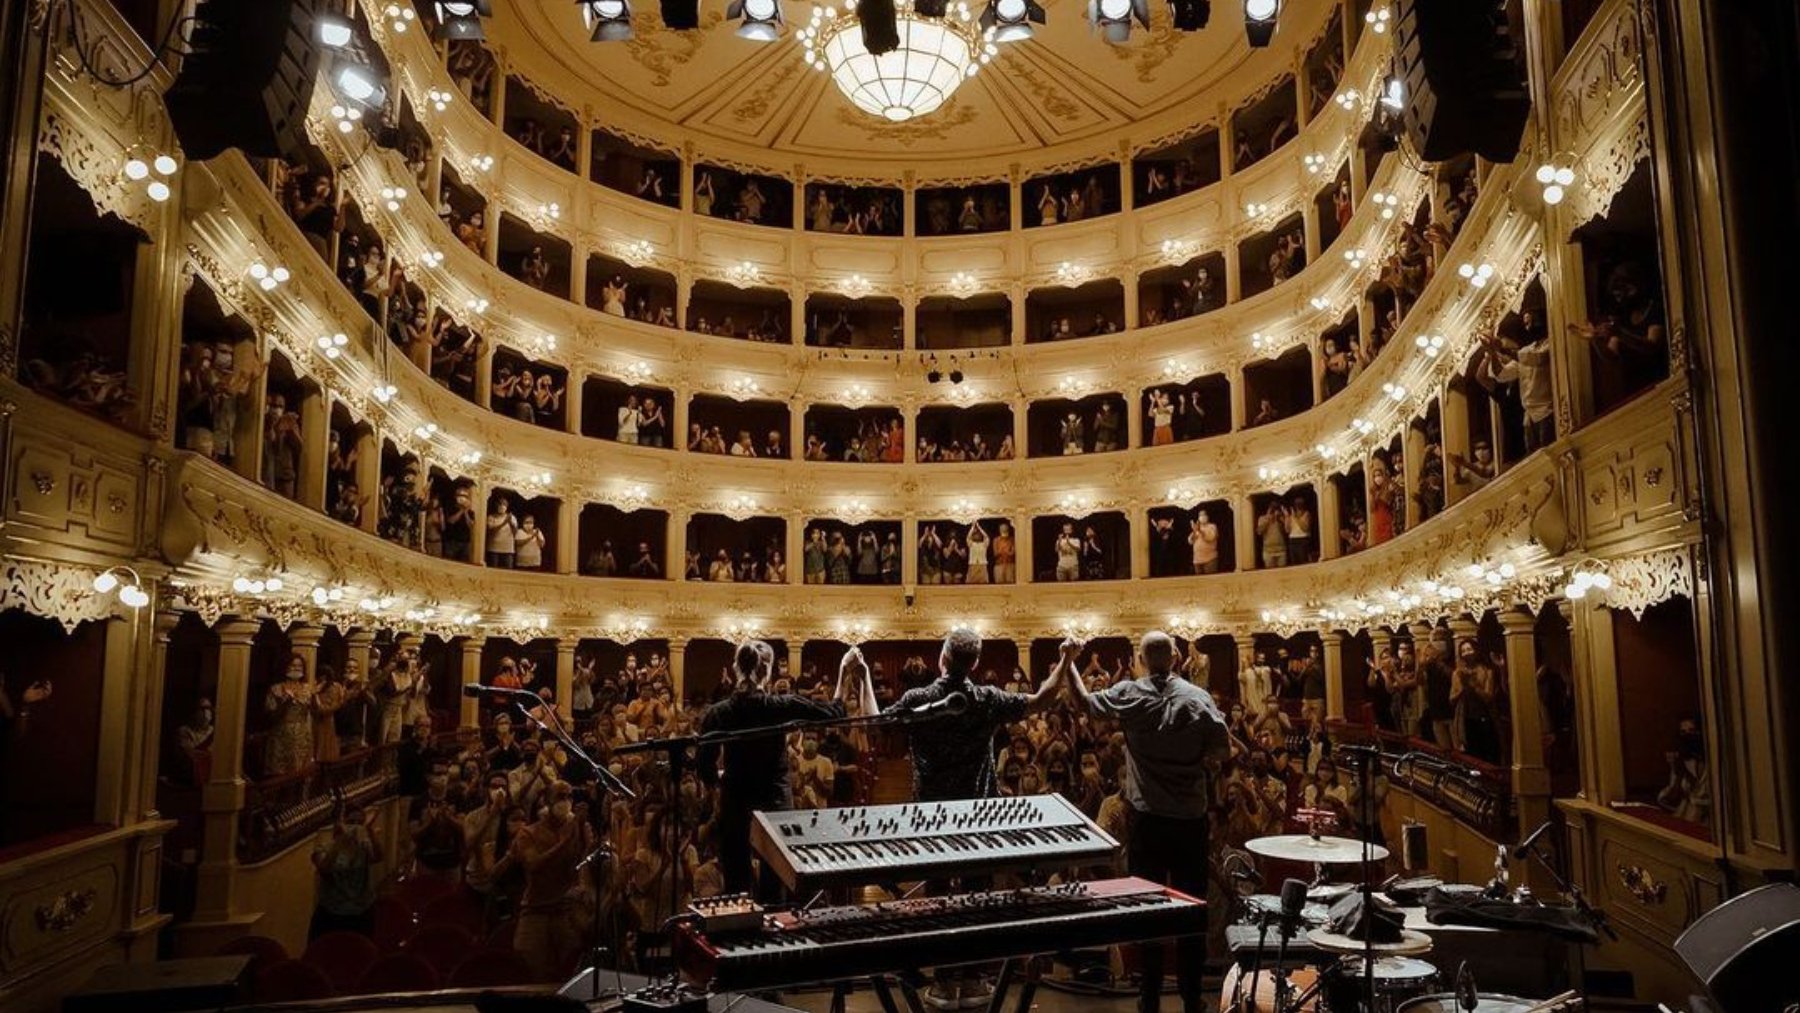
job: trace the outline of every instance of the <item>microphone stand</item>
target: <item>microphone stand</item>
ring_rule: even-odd
[[[550,735],[571,755],[578,759],[594,774],[596,781],[605,791],[635,800],[637,794],[580,747],[563,727],[554,707],[528,691],[488,687],[485,691],[503,696],[531,722]],[[594,944],[590,949],[591,1001],[601,1001],[600,966],[604,948],[601,944],[602,907],[603,895],[597,870],[612,856],[602,834],[596,834],[596,847],[576,866],[591,865],[594,869],[590,876],[593,881],[592,928]],[[541,707],[549,718],[548,722],[536,712]],[[530,697],[531,705],[526,704],[524,697]]]
[[[676,917],[680,903],[683,867],[682,843],[684,832],[679,795],[681,781],[689,749],[718,745],[826,728],[899,726],[935,719],[958,711],[940,707],[928,710],[881,712],[875,714],[811,720],[798,720],[737,730],[722,730],[652,739],[627,744],[614,750],[614,756],[659,752],[666,755],[671,798],[668,808],[673,857],[670,879],[670,922]],[[671,928],[670,945],[670,980],[675,980],[673,937]]]
[[[1562,874],[1537,842],[1533,841],[1522,849],[1525,857],[1535,859],[1575,909],[1577,913],[1597,930],[1613,941],[1617,941],[1620,937],[1611,926],[1605,912],[1592,906],[1578,885]],[[1572,985],[1578,989],[1585,1003],[1587,996],[1585,976],[1586,960],[1582,942],[1574,951],[1577,962],[1576,980]]]

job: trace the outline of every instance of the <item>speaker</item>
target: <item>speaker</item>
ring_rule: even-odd
[[[307,148],[304,120],[320,65],[319,47],[313,40],[315,5],[325,0],[201,0],[195,11],[189,54],[184,58],[179,76],[165,96],[170,117],[184,153],[191,159],[205,160],[233,147],[263,157],[294,158]]]
[[[1506,17],[1504,5],[1492,0],[1398,0],[1394,31],[1395,72],[1407,89],[1403,119],[1406,135],[1425,161],[1440,161],[1472,151],[1494,162],[1510,162],[1517,156],[1531,104],[1523,72],[1522,55]]]
[[[1429,856],[1426,824],[1418,822],[1408,822],[1401,826],[1402,866],[1406,871],[1415,871],[1429,867]]]
[[[1800,887],[1784,883],[1764,886],[1740,895],[1707,912],[1686,929],[1673,946],[1686,965],[1704,982],[1724,1013],[1776,1013],[1800,1001],[1800,979],[1793,972],[1800,959]]]

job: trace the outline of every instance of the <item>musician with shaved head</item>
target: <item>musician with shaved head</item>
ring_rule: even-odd
[[[1063,641],[1058,669],[1074,705],[1091,715],[1115,719],[1125,735],[1126,759],[1122,796],[1129,806],[1130,823],[1126,838],[1128,873],[1204,899],[1207,888],[1209,775],[1232,752],[1226,721],[1208,692],[1175,674],[1175,644],[1167,634],[1155,631],[1143,635],[1138,652],[1139,676],[1091,694],[1073,667],[1085,645],[1075,640]],[[1196,935],[1178,939],[1176,975],[1185,1013],[1199,1013],[1203,1008],[1200,993],[1205,937]],[[1139,1013],[1154,1013],[1159,1007],[1163,976],[1162,947],[1154,942],[1143,947]]]

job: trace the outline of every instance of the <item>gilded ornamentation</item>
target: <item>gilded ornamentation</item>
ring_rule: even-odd
[[[54,477],[47,472],[35,470],[29,475],[33,485],[40,496],[48,496],[54,491],[56,484]]]
[[[910,148],[922,141],[937,141],[945,139],[952,131],[973,123],[977,118],[977,112],[970,104],[958,102],[953,95],[944,105],[930,116],[897,123],[886,123],[875,120],[848,105],[839,103],[835,112],[838,125],[859,130],[870,143],[896,143],[905,148]]]
[[[1621,862],[1616,865],[1616,871],[1622,886],[1642,905],[1649,907],[1659,907],[1665,903],[1668,891],[1667,884],[1657,880],[1650,871],[1640,866],[1630,865]]]
[[[704,45],[715,27],[723,21],[723,11],[710,9],[703,16],[698,30],[676,32],[667,28],[653,9],[637,19],[639,26],[633,38],[625,43],[626,54],[651,73],[651,85],[658,88],[667,87],[681,68],[692,60]],[[790,61],[790,65],[798,67],[797,61]]]
[[[1006,63],[1006,75],[1020,82],[1023,87],[1035,100],[1035,107],[1054,119],[1067,123],[1075,123],[1079,118],[1083,109],[1063,89],[1040,73],[1028,60],[1017,60]],[[1119,47],[1111,50],[1116,54],[1142,51],[1137,49],[1129,50]]]
[[[1693,595],[1693,575],[1687,548],[1674,548],[1646,554],[1610,560],[1605,566],[1613,584],[1605,593],[1607,605],[1628,611],[1639,620],[1649,607],[1677,596],[1691,599]]]
[[[50,901],[36,906],[33,912],[34,920],[40,932],[64,933],[68,931],[93,911],[98,893],[92,888],[66,891]]]
[[[1172,56],[1184,37],[1168,22],[1157,20],[1150,31],[1141,34],[1143,40],[1130,46],[1106,46],[1105,50],[1112,53],[1116,59],[1131,62],[1138,83],[1149,84],[1155,83],[1157,70]],[[1009,71],[1016,71],[1017,67],[1008,67]]]
[[[104,619],[111,615],[109,600],[92,591],[93,571],[35,562],[10,557],[0,561],[0,610],[18,607],[30,614],[55,620],[71,632],[84,621]]]

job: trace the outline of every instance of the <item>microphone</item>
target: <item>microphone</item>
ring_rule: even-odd
[[[1307,899],[1308,887],[1306,882],[1298,879],[1290,878],[1283,882],[1280,893],[1282,928],[1284,933],[1290,934],[1296,930]]]
[[[1521,860],[1527,857],[1540,837],[1544,835],[1552,826],[1552,821],[1546,820],[1537,827],[1523,840],[1510,851],[1514,860]]]
[[[964,713],[968,707],[968,697],[960,692],[954,692],[937,700],[912,708],[908,713],[912,715],[940,714],[957,715]]]

